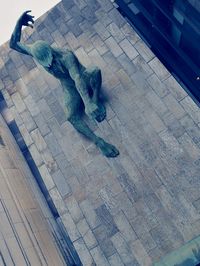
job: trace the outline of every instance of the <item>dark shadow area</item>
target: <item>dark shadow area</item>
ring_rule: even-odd
[[[199,106],[200,100],[200,48],[199,44],[200,40],[200,32],[199,28],[200,24],[200,13],[189,1],[181,0],[148,0],[150,1],[142,0],[115,0],[119,7],[118,9],[124,17],[128,19],[133,27],[140,36],[147,42],[151,49],[155,54],[195,101]]]

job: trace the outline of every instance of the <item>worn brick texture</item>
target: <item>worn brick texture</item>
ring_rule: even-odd
[[[25,28],[23,36],[25,42],[30,43],[38,39],[44,39],[54,46],[71,48],[85,66],[96,65],[102,69],[103,79],[103,90],[106,97],[107,119],[99,124],[86,119],[95,132],[117,146],[121,155],[115,159],[107,159],[100,154],[96,147],[76,132],[66,120],[63,105],[62,89],[59,83],[42,69],[36,65],[32,59],[9,49],[7,43],[0,48],[1,89],[9,107],[10,114],[16,121],[35,161],[52,198],[62,218],[64,224],[84,266],[96,265],[100,266],[111,265],[148,266],[170,252],[197,236],[200,231],[199,195],[200,187],[199,175],[200,171],[200,110],[189,96],[119,13],[109,0],[64,0],[36,21],[34,31]]]

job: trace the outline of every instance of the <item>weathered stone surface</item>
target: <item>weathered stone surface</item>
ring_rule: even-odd
[[[97,241],[96,240],[93,233],[89,227],[89,226],[86,221],[87,220],[83,219],[78,222],[77,227],[80,233],[81,234],[86,245],[89,250],[93,248],[98,245]]]
[[[7,45],[0,48],[1,57],[0,61],[1,75],[0,85],[3,89],[9,110],[17,123],[34,160],[40,171],[54,204],[62,216],[75,247],[84,265],[132,265],[146,265],[157,260],[168,252],[199,234],[199,183],[200,114],[199,109],[184,90],[170,74],[137,34],[108,0],[78,0],[66,1],[59,4],[37,22],[35,31],[26,30],[24,41],[30,43],[41,37],[56,46],[72,49],[85,66],[97,65],[102,69],[103,81],[103,90],[106,99],[107,117],[103,123],[98,124],[89,119],[85,120],[97,133],[116,144],[120,151],[120,157],[113,160],[102,158],[98,150],[75,131],[66,120],[62,98],[63,93],[60,84],[41,68],[37,68],[32,59],[14,52],[7,54]],[[173,226],[171,220],[175,221]]]
[[[83,264],[84,265],[92,266],[95,265],[94,261],[84,242],[82,238],[79,238],[78,240],[73,243],[75,248],[77,252],[80,257]]]

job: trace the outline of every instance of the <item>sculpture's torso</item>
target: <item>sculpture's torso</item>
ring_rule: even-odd
[[[81,74],[85,69],[85,67],[81,64],[72,51],[69,50],[63,51],[60,49],[55,49],[54,47],[53,52],[53,59],[51,67],[45,67],[45,70],[51,74],[62,82],[62,80],[67,80],[74,83],[74,82],[70,76],[69,74],[68,67],[70,67],[70,64],[76,64]],[[73,63],[71,59],[71,58],[74,58]]]
[[[59,49],[53,49],[53,60],[51,66],[52,67],[44,67],[46,71],[52,75],[60,81],[64,92],[64,96],[65,104],[65,106],[78,104],[78,103],[81,99],[80,95],[77,89],[76,88],[74,80],[71,78],[68,69],[71,65],[72,64],[76,64],[76,65],[79,69],[80,74],[82,74],[85,69],[86,69],[78,60],[75,56],[72,51],[68,50],[64,51]]]

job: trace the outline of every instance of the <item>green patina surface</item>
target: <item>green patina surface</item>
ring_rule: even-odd
[[[98,122],[100,122],[104,120],[106,116],[106,110],[104,105],[100,99],[100,91],[102,82],[101,71],[98,67],[93,67],[87,68],[83,66],[73,52],[67,49],[60,49],[50,46],[47,42],[40,40],[30,45],[27,45],[20,42],[22,26],[26,26],[33,27],[34,19],[33,21],[34,16],[29,15],[29,11],[25,11],[18,20],[10,41],[10,47],[15,50],[21,53],[32,56],[36,60],[38,64],[42,65],[44,69],[60,81],[62,86],[65,105],[66,118],[74,127],[78,131],[94,143],[106,157],[116,157],[120,152],[112,145],[106,142],[92,131],[84,121],[82,116],[84,112],[90,117]]]
[[[194,266],[198,265],[199,262],[200,264],[200,236],[192,240],[177,250],[171,253],[165,257],[160,261],[154,264],[154,266]]]

